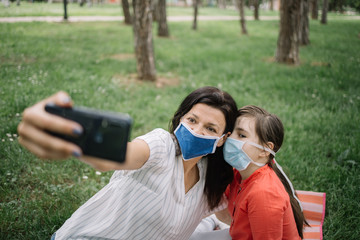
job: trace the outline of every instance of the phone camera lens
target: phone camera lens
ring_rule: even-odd
[[[94,140],[95,142],[100,144],[101,143],[103,142],[103,135],[99,132],[97,132],[94,136]]]

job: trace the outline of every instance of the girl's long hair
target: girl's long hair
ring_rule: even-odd
[[[195,104],[202,103],[217,109],[221,111],[224,115],[226,122],[224,133],[232,132],[237,116],[237,108],[236,103],[232,97],[227,93],[215,87],[202,87],[189,94],[183,101],[174,115],[169,125],[169,130],[172,135],[180,122],[180,119],[187,113],[188,113]],[[211,210],[218,206],[225,191],[227,186],[233,180],[233,174],[232,167],[224,160],[223,153],[223,147],[217,147],[215,153],[207,155],[208,160],[204,192],[207,198],[208,203]]]
[[[237,116],[244,116],[256,119],[255,120],[255,132],[259,138],[260,144],[270,147],[266,143],[271,142],[274,144],[273,151],[276,152],[279,150],[282,144],[284,136],[284,129],[283,125],[281,121],[276,115],[268,113],[267,111],[257,106],[250,105],[240,108]],[[302,211],[299,203],[294,196],[290,185],[286,178],[278,168],[275,163],[274,156],[270,153],[268,164],[274,171],[281,181],[285,188],[290,198],[290,201],[298,232],[300,237],[303,238],[303,229],[304,225],[308,225],[306,220]]]

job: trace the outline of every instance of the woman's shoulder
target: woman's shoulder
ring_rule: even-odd
[[[136,137],[136,139],[140,139],[146,142],[149,146],[149,147],[154,146],[155,146],[159,147],[160,145],[165,146],[171,146],[173,145],[173,141],[169,132],[161,128],[155,128],[155,129],[143,135]]]
[[[156,128],[151,131],[143,135],[136,137],[138,138],[153,137],[157,137],[157,138],[161,137],[166,138],[170,137],[171,134],[167,131],[161,128]]]

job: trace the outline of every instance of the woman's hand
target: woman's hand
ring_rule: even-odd
[[[26,109],[23,113],[23,118],[18,127],[19,139],[19,143],[25,147],[41,159],[52,159],[52,160],[69,158],[71,156],[80,157],[82,154],[81,148],[74,144],[55,137],[46,132],[46,130],[67,135],[71,135],[73,136],[80,135],[83,131],[81,125],[77,123],[46,112],[44,108],[47,103],[53,103],[59,106],[66,107],[72,107],[72,102],[69,96],[64,92],[59,92],[49,97]]]
[[[223,210],[215,213],[216,217],[222,222],[228,225],[231,225],[231,221],[232,221],[230,213],[229,213],[227,208]]]
[[[80,147],[72,143],[53,136],[46,132],[46,130],[67,135],[77,136],[83,132],[81,125],[76,122],[46,112],[44,108],[47,103],[53,103],[59,106],[66,107],[72,107],[72,102],[69,96],[64,92],[58,92],[52,96],[26,109],[23,113],[23,118],[18,127],[19,139],[19,143],[40,158],[54,160],[65,159],[73,156],[78,158],[82,161],[98,170],[103,171],[126,169],[138,169],[149,159],[150,151],[148,146],[143,140],[135,140],[129,143],[126,155],[126,161],[123,163],[118,163],[98,158],[83,155]]]

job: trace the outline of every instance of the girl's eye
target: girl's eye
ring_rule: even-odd
[[[246,136],[242,134],[239,134],[239,137],[242,138],[246,138]]]

